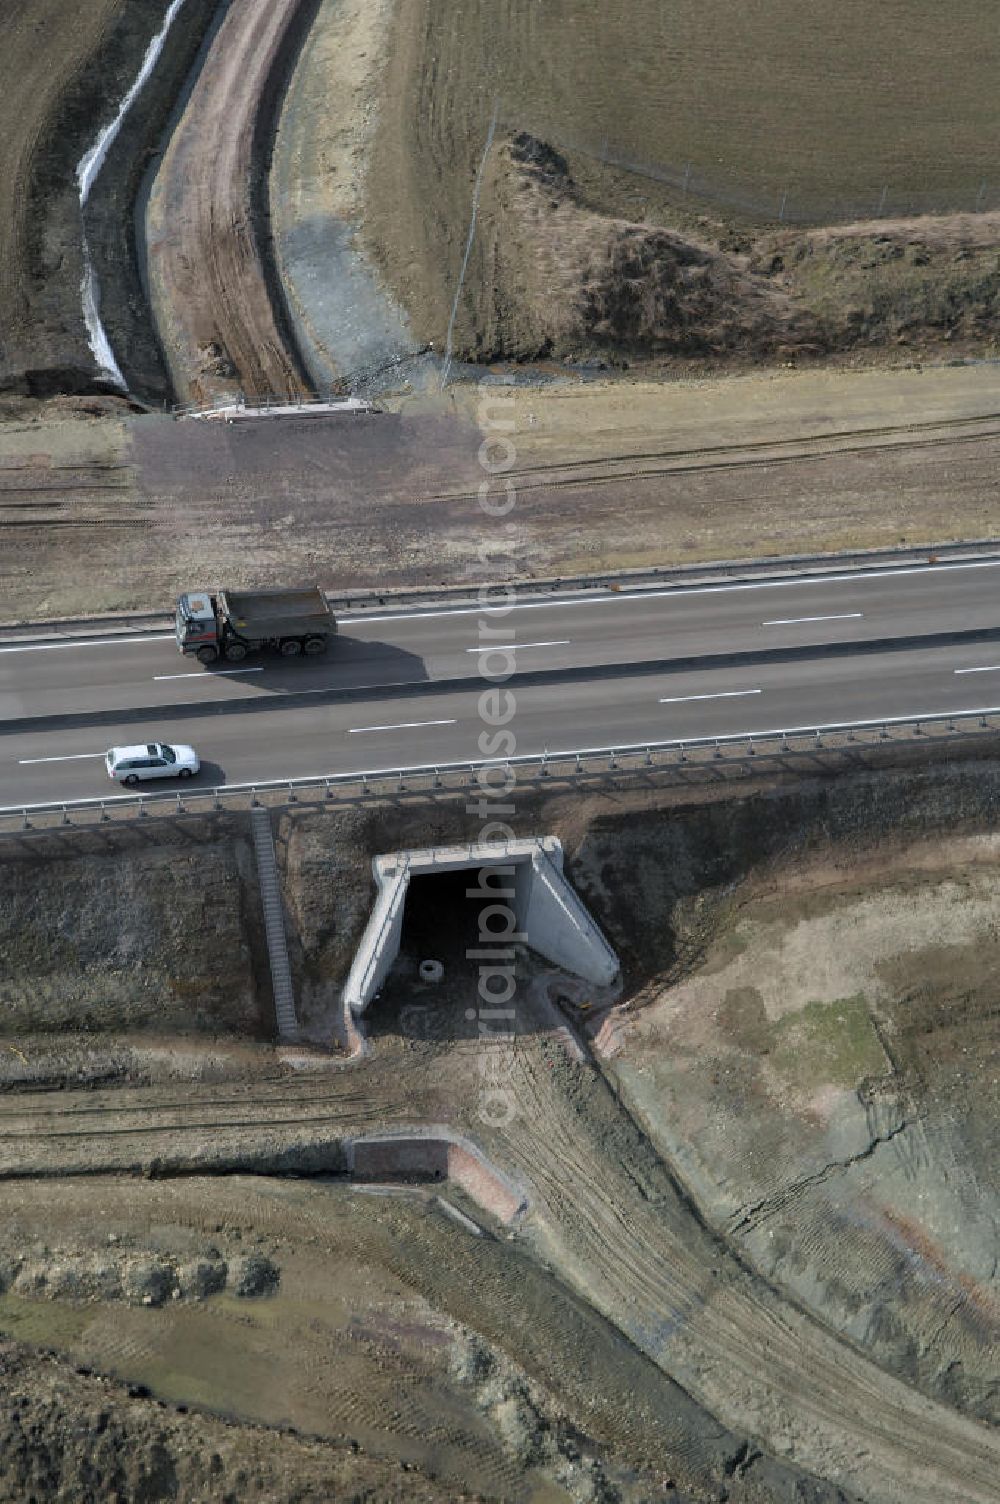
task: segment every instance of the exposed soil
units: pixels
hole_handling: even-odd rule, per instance
[[[1000,783],[1000,765],[984,760],[722,788],[520,799],[516,829],[562,836],[570,874],[625,961],[626,1010],[602,1021],[578,1010],[598,1039],[602,1068],[578,1062],[527,976],[517,995],[514,1038],[480,1039],[452,998],[398,986],[372,1009],[370,1054],[308,1074],[243,1054],[211,1085],[152,1072],[144,1089],[108,1082],[87,1094],[8,1096],[0,1136],[3,1172],[24,1182],[8,1217],[13,1288],[0,1304],[0,1330],[31,1336],[185,1404],[205,1405],[204,1352],[214,1353],[210,1404],[254,1423],[277,1418],[469,1483],[486,1497],[512,1497],[496,1456],[528,1485],[534,1468],[573,1497],[640,1499],[657,1469],[697,1498],[832,1500],[837,1488],[876,1501],[992,1500],[996,1468],[991,1353],[996,1350],[995,1185],[987,1147],[995,1138],[996,1013],[993,1002],[996,840],[986,833]],[[300,992],[317,1019],[338,988],[366,913],[373,851],[461,839],[470,829],[460,807],[421,805],[282,817],[279,842]],[[527,1209],[505,1233],[450,1185],[444,1197],[487,1232],[355,1192],[258,1180],[252,1193],[227,1178],[236,1169],[343,1174],[350,1138],[437,1124],[469,1137],[527,1193]],[[397,1359],[338,1360],[337,1321],[381,1331],[399,1299],[375,1272],[390,1245],[394,1273],[424,1300],[405,1380]],[[280,1268],[280,1290],[230,1325],[231,1294],[186,1297],[179,1270],[197,1260],[231,1263],[238,1243]],[[455,1370],[440,1324],[458,1322],[504,1353],[513,1390],[483,1381],[445,1401]],[[96,1256],[141,1267],[153,1305],[92,1289]],[[65,889],[59,835],[22,837],[57,901]],[[101,1227],[122,1237],[110,1252],[94,1237],[92,1193],[48,1176],[104,1173]],[[499,1406],[500,1454],[475,1443],[469,1402]],[[515,1109],[505,1127],[490,1126],[482,1092],[499,1083]],[[581,1495],[564,1425],[597,1488]],[[340,1316],[332,1317],[323,1260],[335,1260]],[[428,1461],[433,1434],[419,1415],[451,1416]],[[130,1181],[136,1169],[161,1177],[204,1173],[212,1180]],[[428,909],[407,943],[428,949]],[[352,1268],[365,1271],[365,1293],[342,1286]],[[345,1425],[347,1391],[368,1403]],[[833,1493],[787,1463],[833,1480]],[[269,1379],[258,1391],[249,1353]],[[25,1068],[10,1056],[8,1082]]]
[[[267,987],[259,997],[255,974],[262,975],[259,939],[260,914],[253,858],[247,831],[215,826],[209,820],[147,836],[138,829],[95,832],[86,849],[75,847],[38,868],[27,853],[8,852],[0,870],[0,1018],[7,1037],[65,1035],[70,1031],[108,1035],[224,1033],[233,1037],[269,1037],[273,1030]]]
[[[110,1499],[136,1504],[172,1499],[237,1501],[317,1501],[353,1497],[382,1501],[410,1499],[426,1504],[476,1497],[430,1480],[413,1467],[362,1455],[356,1446],[335,1447],[265,1429],[234,1425],[140,1398],[135,1387],[94,1375],[88,1365],[73,1365],[21,1342],[0,1342],[0,1365],[5,1399],[0,1418],[0,1498],[15,1504],[44,1500],[59,1504],[101,1504]]]
[[[995,533],[1000,368],[989,366],[875,373],[778,373],[726,382],[556,384],[412,399],[404,413],[305,421],[286,419],[236,425],[90,415],[91,403],[9,404],[10,421],[0,425],[0,617],[24,620],[125,609],[169,611],[176,595],[197,580],[283,585],[316,580],[335,590],[538,577],[706,560],[992,537]],[[504,555],[495,555],[496,529],[479,506],[479,446],[498,417],[513,423],[515,509],[505,521]]]
[[[0,17],[0,53],[4,60],[4,83],[0,103],[0,386],[40,394],[93,389],[98,375],[84,324],[81,291],[83,274],[81,226],[76,167],[102,125],[110,101],[120,99],[132,82],[144,49],[163,13],[163,0],[96,0],[84,6],[67,6],[64,0],[10,0]]]
[[[307,386],[290,343],[270,268],[270,248],[266,238],[266,179],[271,143],[273,110],[301,31],[315,12],[315,0],[274,0],[265,7],[244,2],[231,5],[214,35],[152,185],[146,219],[149,286],[157,327],[175,392],[181,401],[202,405],[243,392],[251,397],[304,395]]]
[[[608,360],[620,366],[642,362],[673,370],[698,362],[753,364],[767,359],[810,357],[890,344],[926,351],[945,340],[955,348],[994,351],[997,347],[999,215],[968,216],[752,236],[734,239],[722,222],[681,223],[671,216],[633,221],[607,212],[574,180],[566,157],[523,131],[494,144],[483,179],[474,258],[470,262],[466,335],[457,353],[476,360]]]

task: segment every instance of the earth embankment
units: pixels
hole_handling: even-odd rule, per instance
[[[637,2],[609,14],[581,0],[549,10],[522,0],[467,5],[461,27],[435,0],[417,0],[397,8],[366,206],[368,240],[420,338],[442,344],[455,305],[455,354],[472,359],[544,357],[652,364],[669,370],[707,364],[732,368],[764,359],[823,358],[902,345],[992,351],[996,348],[995,221],[983,254],[956,211],[997,210],[983,120],[995,118],[995,37],[973,0],[946,14],[883,9],[873,25],[869,8],[854,0],[806,26],[800,9],[787,1],[764,8]],[[866,220],[836,254],[804,233],[783,231],[789,221],[811,225]],[[476,176],[495,110],[499,130],[484,173],[473,256],[464,264]],[[956,33],[965,37],[976,60],[967,78],[948,80]],[[884,214],[922,216],[903,233]],[[524,142],[536,169],[523,165]]]
[[[241,1054],[208,1092],[199,1082],[130,1088],[112,1071],[80,1116],[70,1095],[32,1095],[30,1064],[4,1053],[4,1077],[22,1084],[0,1116],[1,1159],[8,1176],[262,1173],[337,1173],[344,1139],[440,1124],[472,1141],[527,1193],[513,1243],[519,1256],[543,1262],[651,1363],[638,1398],[656,1404],[658,1374],[682,1386],[698,1409],[671,1409],[673,1475],[700,1497],[720,1446],[754,1499],[794,1498],[802,1479],[787,1458],[846,1493],[881,1501],[992,1500],[997,1463],[990,1367],[998,1336],[993,1237],[997,1190],[988,1147],[996,1140],[996,1016],[992,1005],[997,849],[990,829],[1000,770],[991,757],[868,769],[859,761],[823,778],[774,776],[717,786],[520,796],[515,830],[561,836],[569,873],[625,962],[625,1005],[595,1018],[578,991],[565,1000],[598,1043],[593,1063],[567,1051],[532,979],[521,973],[511,1034],[486,1042],[456,1000],[476,985],[457,954],[446,989],[421,989],[405,966],[369,1012],[370,1052],[361,1060],[286,1074]],[[299,1001],[312,1038],[333,1037],[337,994],[371,897],[372,852],[468,839],[474,832],[460,806],[421,802],[406,806],[284,814],[277,833]],[[79,884],[67,883],[61,833],[16,888],[52,893],[47,913],[91,910]],[[500,1126],[481,1113],[486,1048],[490,1081],[503,1085],[514,1111]],[[454,1313],[447,1268],[436,1265],[422,1276]],[[147,860],[129,856],[119,883],[151,878]],[[564,1312],[559,1342],[574,1348],[575,1318]],[[13,951],[19,969],[35,980],[28,951]],[[723,1437],[696,1419],[707,1412],[725,1424]]]

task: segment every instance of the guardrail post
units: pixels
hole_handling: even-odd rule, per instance
[[[752,736],[748,736],[747,741],[748,744],[747,749],[747,755],[752,756],[756,756],[756,750],[754,746]]]
[[[362,797],[367,798],[369,793],[367,774],[363,772],[361,776],[362,792]]]
[[[398,775],[398,782],[397,793],[405,792],[406,786],[404,780],[404,775],[402,770],[399,770]]]
[[[288,781],[288,803],[293,804],[297,802],[297,798],[292,781]]]
[[[65,803],[62,807],[62,816],[61,825],[69,825],[72,823]]]
[[[547,748],[543,752],[539,773],[539,777],[549,777],[549,772],[547,764],[548,755]]]
[[[787,737],[787,733],[783,730],[781,737],[780,750],[785,753],[789,752],[789,747]]]
[[[324,797],[326,800],[330,800],[334,797],[329,779],[324,779]]]
[[[817,728],[815,732],[815,744],[816,748],[822,748],[823,744],[821,731]]]
[[[684,742],[678,742],[679,759],[682,764],[688,762],[688,756]]]
[[[980,719],[980,727],[983,729],[989,729],[989,725],[987,717],[984,714]]]
[[[919,720],[915,722],[914,731],[915,735],[923,735],[921,722]]]
[[[651,748],[647,746],[645,756],[645,766],[650,767],[654,766],[654,761]],[[577,761],[579,767],[579,758],[578,756]]]
[[[947,725],[947,730],[953,733],[956,729],[955,725],[954,718],[949,718]]]
[[[250,807],[255,808],[260,807],[259,802],[257,798],[256,787],[252,785],[250,792]]]
[[[880,734],[880,739],[888,739],[889,735],[886,724],[884,722],[881,727]]]
[[[138,800],[138,805],[137,818],[148,818],[148,811],[146,808],[144,799],[140,796]]]
[[[217,812],[221,812],[223,806],[220,791],[217,786],[213,791],[213,809]]]
[[[613,771],[617,770],[618,765],[616,757],[616,753],[614,749],[611,750],[609,764],[609,770]]]
[[[722,757],[722,752],[719,738],[715,739],[714,757],[718,759]]]
[[[26,830],[32,828],[26,807],[22,812],[22,830]]]
[[[100,803],[100,821],[103,823],[108,821],[110,817],[107,812],[103,799]]]
[[[436,790],[443,786],[443,780],[441,779],[439,767],[435,767],[434,772],[434,781],[433,786]]]

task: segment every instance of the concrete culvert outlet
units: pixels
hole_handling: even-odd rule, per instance
[[[617,980],[619,961],[564,875],[561,843],[552,836],[399,852],[376,858],[372,868],[380,891],[345,986],[344,1005],[353,1015],[362,1013],[388,976],[401,952],[410,965],[433,948],[445,965],[475,980],[477,957],[485,948],[513,953],[522,944],[552,964],[597,985],[607,986]]]

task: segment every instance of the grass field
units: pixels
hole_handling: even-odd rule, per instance
[[[1000,120],[1000,36],[984,0],[957,0],[946,8],[925,0],[889,0],[876,7],[854,0],[823,9],[793,0],[748,4],[743,0],[628,0],[628,4],[596,6],[589,0],[472,0],[458,8],[445,0],[408,0],[397,6],[368,192],[370,241],[421,335],[442,338],[461,274],[475,175],[495,108],[499,143],[522,129],[565,152],[585,211],[622,215],[622,176],[631,181],[629,219],[690,229],[695,214],[709,213],[700,238],[722,243],[752,228],[729,204],[730,195],[744,195],[762,204],[759,221],[776,221],[783,194],[816,207],[818,223],[876,213],[888,188],[884,207],[900,215],[912,206],[952,211],[997,203],[992,143]],[[624,160],[682,168],[688,162],[709,196],[680,203],[677,191],[640,174],[608,170],[576,150],[581,144]],[[493,310],[521,296],[513,271],[495,272],[493,251],[475,250],[466,283],[490,282],[482,301]],[[467,289],[458,320],[459,347],[475,351],[475,292]],[[526,260],[567,261],[559,239]],[[487,173],[480,224],[487,231],[495,211]],[[508,224],[519,201],[516,191],[500,209]]]

